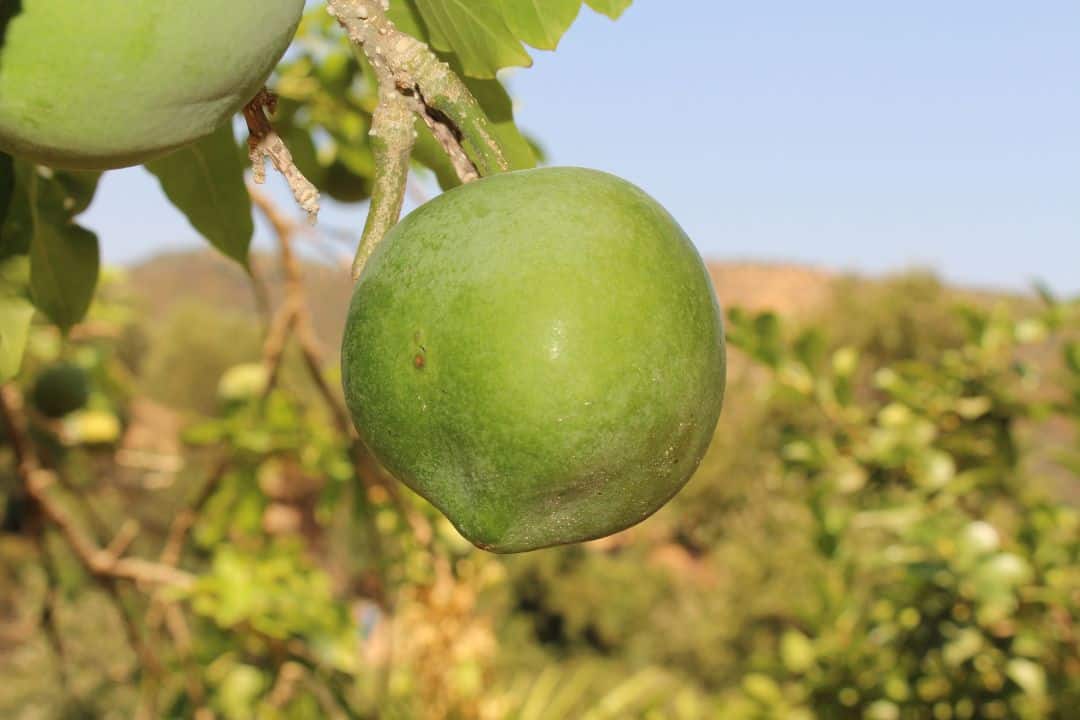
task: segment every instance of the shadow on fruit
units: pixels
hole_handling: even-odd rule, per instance
[[[0,65],[3,61],[3,49],[6,39],[6,35],[8,26],[14,17],[22,12],[22,0],[8,0],[0,6]]]

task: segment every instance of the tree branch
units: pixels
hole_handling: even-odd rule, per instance
[[[21,413],[23,403],[21,394],[13,384],[8,383],[0,387],[0,412],[6,422],[16,459],[16,472],[31,499],[35,501],[46,518],[59,529],[68,544],[91,574],[98,577],[122,579],[154,585],[189,587],[194,583],[194,576],[179,569],[136,558],[122,557],[99,547],[78,525],[70,514],[58,501],[51,490],[57,483],[56,474],[41,467]]]
[[[444,149],[462,183],[510,169],[506,156],[483,109],[459,76],[424,43],[397,29],[386,13],[387,0],[328,0],[327,9],[345,30],[350,40],[367,58],[375,74],[379,89],[379,101],[373,115],[371,141],[376,167],[375,184],[370,209],[353,265],[353,279],[358,278],[368,258],[386,233],[398,221],[405,194],[409,160],[415,141],[414,114],[419,114]]]
[[[253,202],[271,224],[278,238],[285,280],[286,296],[275,317],[274,325],[280,328],[279,332],[272,331],[264,350],[264,361],[271,364],[272,373],[280,361],[279,356],[291,334],[296,338],[309,374],[324,401],[338,430],[349,442],[350,452],[357,475],[370,497],[375,483],[382,487],[410,526],[417,541],[426,546],[432,541],[432,530],[425,518],[409,506],[396,483],[383,481],[374,460],[361,441],[352,423],[348,410],[327,382],[323,373],[324,358],[312,325],[299,264],[291,248],[292,239],[298,230],[297,225],[286,217],[266,195],[249,186]]]
[[[381,84],[391,82],[401,93],[417,98],[425,108],[425,121],[445,126],[450,133],[435,133],[452,159],[462,149],[481,176],[508,170],[509,164],[485,113],[459,76],[424,43],[398,30],[388,17],[382,0],[328,0],[328,10],[345,29],[350,40],[364,51]],[[461,177],[463,183],[473,178]]]

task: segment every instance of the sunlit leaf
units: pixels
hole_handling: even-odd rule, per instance
[[[430,42],[435,49],[446,52],[453,52],[459,57],[465,74],[478,78],[493,78],[499,69],[512,66],[529,67],[533,61],[503,19],[499,0],[416,0],[416,4],[430,36]]]
[[[482,80],[471,78],[465,78],[466,84],[477,100],[493,125],[494,133],[505,153],[512,170],[530,169],[537,165],[537,156],[528,140],[521,133],[514,120],[512,100],[499,80]]]
[[[16,256],[0,261],[0,382],[8,380],[18,372],[26,346],[30,324],[34,309],[26,296],[26,292],[29,278],[29,262],[27,256]]]
[[[622,14],[631,4],[633,0],[585,0],[587,5],[594,10],[607,16],[613,19],[618,19]]]
[[[1006,674],[1029,695],[1042,698],[1046,693],[1046,677],[1044,669],[1034,661],[1022,658],[1013,658],[1006,666]]]
[[[555,50],[562,36],[574,21],[580,10],[582,0],[500,0],[505,21],[512,32],[520,39],[536,48],[548,50]]]

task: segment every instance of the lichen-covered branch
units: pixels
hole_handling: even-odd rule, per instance
[[[405,74],[414,78],[426,111],[424,119],[445,148],[448,142],[442,130],[448,131],[459,144],[482,177],[510,170],[504,151],[495,136],[490,122],[480,105],[459,76],[424,45],[417,43],[424,51],[401,57]],[[452,160],[455,154],[448,151]],[[444,126],[436,131],[436,126]]]
[[[504,153],[482,108],[457,74],[424,43],[398,30],[387,16],[385,4],[380,0],[329,0],[328,9],[345,29],[351,41],[363,50],[379,78],[380,87],[389,80],[403,94],[417,98],[422,103],[424,119],[447,150],[461,176],[460,153],[468,157],[479,175],[485,176],[510,169]],[[464,183],[471,179],[467,172],[461,178]],[[448,132],[434,131],[434,126],[441,126]]]
[[[414,114],[421,116],[447,154],[462,183],[510,169],[506,157],[483,110],[459,76],[424,43],[397,29],[387,15],[388,0],[328,0],[328,10],[345,29],[350,40],[367,58],[375,74],[379,90],[379,101],[373,116],[371,139],[376,169],[375,183],[369,212],[353,264],[353,278],[358,278],[367,260],[384,236],[399,218],[406,190],[409,160],[415,141]]]

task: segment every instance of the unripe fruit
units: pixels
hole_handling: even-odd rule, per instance
[[[84,369],[76,365],[65,363],[57,363],[42,370],[35,380],[31,396],[32,403],[39,412],[50,418],[59,418],[84,407],[89,399],[90,388],[88,375]]]
[[[388,470],[443,511],[463,535],[481,547],[499,552],[516,552],[603,536],[642,521],[673,496],[696,469],[711,439],[719,415],[725,381],[724,339],[719,308],[702,259],[672,217],[643,191],[611,175],[579,168],[550,168],[497,175],[451,190],[414,211],[391,230],[368,262],[355,288],[343,341],[343,381],[346,398],[362,439]]]
[[[55,167],[75,169],[106,169],[138,164],[210,134],[254,97],[290,43],[303,10],[303,0],[23,0],[19,3],[5,2],[0,12],[0,149]]]

